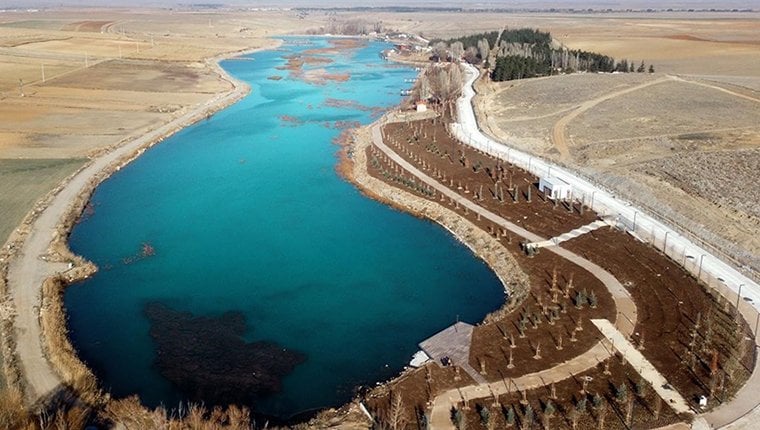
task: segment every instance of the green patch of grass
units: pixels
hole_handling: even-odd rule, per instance
[[[10,234],[18,225],[38,200],[51,190],[56,187],[58,183],[78,169],[85,163],[86,159],[0,159],[0,243],[4,243]]]

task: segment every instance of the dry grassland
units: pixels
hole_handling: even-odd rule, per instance
[[[81,166],[84,158],[157,127],[218,94],[232,88],[208,59],[224,54],[274,45],[270,36],[319,25],[325,18],[299,19],[295,12],[246,12],[218,14],[160,11],[100,10],[23,13],[5,13],[0,16],[0,176],[5,184],[26,183],[39,173],[34,187],[20,187],[2,206],[14,216],[0,216],[0,243],[4,240],[37,199],[72,171],[71,165]],[[44,168],[23,169],[24,163],[41,164]],[[23,84],[23,98],[19,86],[20,80]]]
[[[753,129],[760,132],[760,102],[746,100],[708,88],[678,81],[671,81],[657,84],[629,94],[611,99],[584,113],[569,125],[568,130],[573,146],[582,147],[586,145],[626,139],[656,136],[675,139],[681,142],[692,142],[682,150],[694,150],[715,149],[735,142],[723,142],[709,137],[710,131],[720,133],[740,129]],[[670,151],[672,147],[665,147]]]
[[[32,159],[22,160],[0,159],[0,221],[0,237],[7,237],[11,232],[21,221],[28,211],[35,203],[40,198],[67,176],[82,166],[85,160],[81,159]]]
[[[588,25],[589,34],[581,35],[569,21],[555,21],[568,29],[559,38],[572,47],[593,50],[623,58],[653,62],[659,74],[581,74],[496,84],[489,83],[479,86],[484,95],[478,102],[480,115],[493,134],[512,139],[520,148],[567,164],[685,229],[710,241],[743,265],[760,270],[760,188],[750,185],[757,181],[760,166],[760,18],[678,20],[600,19]],[[611,36],[616,27],[619,35]]]

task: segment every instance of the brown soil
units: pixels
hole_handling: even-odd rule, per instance
[[[724,400],[747,380],[754,356],[747,341],[740,348],[738,339],[751,333],[743,320],[741,331],[736,330],[729,304],[718,301],[676,264],[653,248],[619,231],[605,228],[566,243],[568,248],[607,269],[628,288],[638,308],[639,319],[633,341],[645,344],[642,352],[688,401],[695,403],[696,397],[709,391],[712,350],[717,351],[719,368],[714,379],[719,387],[722,377],[725,390],[716,389],[716,396]],[[587,318],[606,318],[614,321],[616,314],[613,301],[604,287],[591,274],[546,250],[533,257],[525,256],[511,235],[445,199],[383,157],[373,146],[367,150],[368,170],[371,175],[391,185],[447,206],[499,239],[530,278],[531,289],[527,297],[512,297],[502,309],[489,316],[473,333],[470,363],[475,370],[485,370],[484,377],[492,382],[548,368],[588,350],[601,336]],[[384,140],[401,156],[451,188],[525,228],[548,237],[563,233],[594,220],[597,215],[587,210],[581,211],[579,203],[557,207],[545,201],[535,185],[537,178],[507,163],[499,162],[451,139],[440,119],[390,124],[383,128]],[[572,301],[573,295],[558,294],[558,300],[567,310],[552,327],[544,314],[538,327],[534,330],[531,317],[526,322],[526,338],[519,338],[518,329],[522,315],[541,314],[544,308],[537,301],[552,307],[551,288],[554,268],[558,273],[557,287],[562,291],[572,274],[574,290],[594,291],[598,301],[597,309],[576,309]],[[390,391],[401,394],[407,407],[423,411],[430,397],[425,380],[426,369],[419,369],[408,373],[373,394],[380,415],[389,413]],[[587,372],[595,378],[590,387],[611,399],[610,382],[618,384],[627,379],[630,395],[639,377],[631,367],[612,364],[610,379],[598,369]],[[680,420],[665,405],[658,421],[652,419],[654,393],[650,389],[645,401],[637,400],[634,406],[634,421],[644,428],[658,427]],[[570,399],[580,389],[576,378],[556,385],[560,404],[552,426],[570,428]],[[692,370],[682,362],[697,317],[701,322],[696,341],[697,359]],[[623,429],[624,406],[609,409],[605,426]],[[538,418],[542,407],[538,400],[548,398],[545,388],[528,395]],[[579,428],[595,428],[596,412],[579,417]],[[514,183],[523,185],[516,204],[507,189],[510,174]],[[473,407],[468,413],[468,424],[480,429],[480,417]],[[493,195],[497,181],[505,185],[503,203]],[[507,369],[511,334],[514,338],[513,369]],[[568,341],[579,318],[585,330],[576,333],[577,342]],[[728,358],[736,349],[744,352],[740,364]],[[535,345],[540,342],[542,359],[534,359]],[[532,203],[526,201],[527,185],[531,186]],[[491,413],[503,421],[494,428],[503,428],[504,414]],[[560,334],[563,339],[563,350],[556,350]],[[483,201],[477,198],[483,184]],[[416,419],[411,411],[408,420]],[[731,373],[733,378],[719,376]]]
[[[690,35],[686,34],[677,34],[679,35],[674,35],[664,36],[665,39],[679,40],[700,41],[709,42],[710,40]]]
[[[718,379],[725,378],[726,390],[717,394],[717,400],[725,400],[747,380],[754,363],[754,350],[751,346],[752,335],[748,323],[741,318],[738,330],[734,317],[733,305],[718,297],[717,293],[710,293],[692,276],[671,260],[648,244],[643,243],[623,232],[605,228],[569,241],[563,246],[598,264],[615,275],[628,289],[637,305],[639,318],[635,329],[639,337],[644,336],[645,348],[642,353],[672,384],[693,405],[698,396],[709,392],[710,380],[709,375],[713,349],[718,353]],[[689,345],[697,317],[701,322],[696,338],[697,359],[693,371],[689,369]],[[744,351],[740,363],[732,363],[728,356],[738,349]],[[708,335],[710,325],[713,333]],[[727,373],[723,378],[719,373]]]
[[[452,184],[464,195],[473,195],[482,191],[482,199],[477,203],[493,212],[537,234],[547,237],[553,237],[594,221],[598,217],[591,211],[580,212],[580,205],[574,203],[572,214],[568,203],[560,203],[555,207],[537,188],[538,178],[508,163],[496,160],[456,141],[439,122],[436,118],[412,123],[395,123],[384,126],[384,139],[403,157],[408,161],[432,167],[430,171],[444,183]],[[513,187],[517,187],[517,197],[518,203],[514,203]],[[531,203],[527,202],[528,189],[530,189]],[[496,197],[497,191],[501,200]]]
[[[588,321],[592,318],[604,318],[614,321],[616,316],[614,302],[604,285],[587,271],[550,252],[543,252],[530,258],[521,251],[518,241],[503,232],[498,233],[504,246],[512,255],[530,279],[531,291],[527,298],[512,298],[509,307],[488,317],[486,323],[475,328],[471,347],[470,364],[478,371],[485,365],[486,379],[498,380],[504,377],[513,377],[545,369],[574,357],[587,350],[597,342],[601,335]],[[501,203],[492,198],[486,198],[483,205],[507,218],[522,224],[527,228],[557,234],[568,231],[595,219],[593,212],[584,211],[584,215],[557,209],[535,197],[529,204],[524,197],[517,203]],[[479,173],[464,165],[419,149],[425,146],[422,142],[404,144],[412,149],[403,155],[407,160],[420,164],[424,161],[429,169],[454,178],[455,189],[460,181],[471,189],[479,189],[479,184],[483,184],[485,189],[495,181],[485,172],[491,168],[481,169]],[[369,150],[370,174],[393,185],[428,198],[427,194],[386,177],[395,168],[387,162],[382,161]],[[494,165],[494,160],[463,145],[454,142],[456,150],[465,156],[468,163]],[[577,309],[572,301],[580,290],[587,295],[594,293],[598,305],[593,309],[587,306]],[[493,232],[493,224],[462,208],[453,209],[484,230]],[[400,141],[392,137],[404,132],[404,123],[388,124],[385,131],[386,139],[391,143]],[[526,179],[532,183],[536,178],[513,166],[502,166],[506,172],[511,172],[514,181]],[[424,123],[449,139],[440,126],[430,121],[418,122]],[[513,349],[514,369],[507,369],[509,349]],[[579,319],[584,330],[575,333],[576,342],[570,340]],[[557,296],[554,303],[552,289],[555,271]],[[533,359],[536,347],[540,347],[542,359]],[[514,338],[516,348],[510,348],[510,336]],[[526,337],[520,337],[519,331],[522,325]],[[556,320],[551,321],[553,311]],[[562,350],[557,349],[562,341]]]
[[[307,64],[329,64],[333,62],[334,60],[324,57],[309,56],[305,56],[303,57],[302,58],[303,62]]]
[[[407,420],[411,422],[416,422],[415,415],[416,410],[424,410],[428,402],[432,400],[438,393],[457,387],[462,387],[475,383],[465,372],[460,371],[458,376],[454,367],[442,367],[430,362],[423,367],[406,372],[389,384],[382,385],[372,391],[366,396],[365,401],[367,408],[382,419],[387,416],[390,406],[391,397],[394,392],[400,394],[405,405]]]
[[[462,402],[458,407],[467,423],[466,429],[487,429],[481,414],[483,408],[489,409],[489,420],[495,429],[507,428],[506,418],[509,408],[513,408],[516,424],[512,428],[529,428],[525,413],[528,404],[534,412],[533,428],[541,428],[540,423],[545,419],[543,415],[548,401],[552,403],[556,410],[546,428],[559,429],[572,429],[572,420],[573,410],[578,410],[579,399],[586,399],[586,407],[584,412],[578,411],[577,429],[599,428],[599,416],[603,407],[594,407],[593,398],[597,394],[601,397],[606,408],[604,423],[604,429],[626,429],[625,422],[628,402],[634,401],[632,415],[634,428],[655,428],[682,421],[664,401],[660,401],[661,409],[659,415],[655,420],[654,412],[657,406],[657,395],[645,382],[642,386],[646,388],[639,392],[642,396],[637,396],[636,385],[642,383],[636,371],[630,364],[622,364],[618,358],[612,358],[606,361],[609,365],[609,375],[604,374],[604,364],[581,374],[574,375],[554,385],[555,398],[552,399],[551,386],[526,391],[525,396],[513,385],[511,393],[499,396],[497,404],[492,397],[468,402],[468,410],[464,410]],[[627,394],[626,401],[618,401],[617,390],[622,384],[626,384]],[[584,377],[592,377],[586,388],[586,392],[582,393]]]
[[[102,28],[107,25],[113,23],[113,21],[99,21],[83,21],[75,22],[64,25],[61,29],[63,31],[90,32],[101,32]]]
[[[363,39],[355,38],[335,38],[329,40],[330,46],[323,48],[317,48],[304,51],[302,55],[311,56],[322,54],[333,54],[346,49],[355,49],[366,45],[367,41]]]
[[[350,74],[344,73],[337,73],[333,74],[327,73],[325,73],[321,75],[322,79],[327,80],[329,80],[339,82],[344,82],[350,79]]]

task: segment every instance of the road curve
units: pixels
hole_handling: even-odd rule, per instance
[[[671,78],[666,76],[653,81],[647,82],[628,88],[606,94],[600,97],[583,102],[577,107],[559,119],[552,128],[552,142],[559,153],[561,162],[570,160],[570,151],[568,146],[566,128],[569,123],[580,115],[605,101],[636,91],[650,86],[669,81]]]
[[[540,177],[551,175],[571,184],[575,198],[583,198],[596,213],[616,216],[620,224],[627,229],[650,232],[657,237],[665,251],[676,262],[684,262],[683,267],[698,278],[718,281],[721,286],[710,285],[730,300],[739,303],[739,310],[747,321],[760,321],[760,285],[701,246],[694,243],[663,222],[649,215],[622,198],[559,166],[537,157],[515,149],[518,145],[494,139],[482,133],[475,116],[472,100],[475,95],[473,85],[480,73],[473,65],[463,64],[466,80],[461,97],[457,101],[458,123],[452,125],[452,132],[463,142],[483,151],[508,161]],[[751,376],[732,401],[699,418],[714,428],[756,429],[756,418],[760,416],[760,405],[756,394],[760,389],[760,360],[755,360],[755,367]],[[760,347],[756,324],[754,330],[756,346]],[[724,89],[720,91],[734,93]]]
[[[546,239],[523,228],[482,207],[439,182],[405,160],[383,142],[379,124],[371,126],[373,144],[394,162],[426,184],[467,209],[531,242],[539,242]],[[560,256],[585,269],[602,282],[611,294],[616,306],[618,316],[623,315],[625,321],[615,321],[623,336],[628,337],[633,333],[638,316],[637,309],[629,293],[613,275],[596,264],[568,250],[558,247],[543,248]],[[608,343],[600,341],[584,353],[554,367],[518,378],[513,381],[521,390],[536,388],[554,382],[566,379],[571,375],[583,372],[595,366],[610,355],[611,347]],[[498,383],[476,384],[444,392],[434,398],[431,414],[431,427],[437,430],[454,428],[450,418],[450,407],[463,397],[469,400],[507,393],[511,388]]]

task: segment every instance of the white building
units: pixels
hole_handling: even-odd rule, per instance
[[[539,190],[543,192],[548,198],[555,199],[569,199],[572,194],[572,188],[570,184],[556,177],[547,177],[539,179]]]

